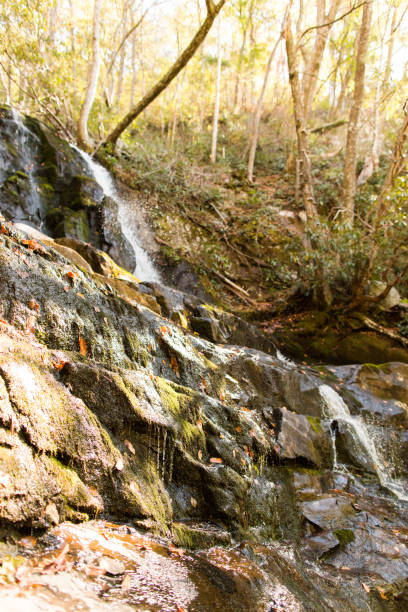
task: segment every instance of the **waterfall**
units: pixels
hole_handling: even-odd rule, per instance
[[[24,170],[28,180],[29,191],[27,196],[33,204],[32,208],[39,211],[40,217],[40,224],[39,228],[41,231],[43,223],[40,212],[42,209],[40,189],[34,170],[36,163],[36,150],[40,142],[38,136],[29,130],[24,123],[22,117],[17,110],[11,107],[11,113],[12,119],[16,125],[16,139]]]
[[[352,416],[347,405],[342,398],[334,389],[327,385],[320,385],[319,391],[323,404],[323,415],[332,423],[335,421],[346,424],[355,444],[366,459],[368,458],[373,467],[382,486],[390,491],[399,499],[404,501],[408,501],[408,496],[402,485],[397,481],[391,478],[387,471],[384,461],[378,455],[374,440],[361,416]],[[337,465],[337,460],[335,439],[335,435],[333,432],[333,449],[334,455],[333,462],[335,468]]]
[[[131,203],[119,194],[112,177],[108,170],[100,164],[93,160],[91,156],[74,145],[71,145],[73,149],[77,151],[85,162],[91,175],[103,191],[104,195],[114,200],[118,208],[118,221],[121,227],[121,231],[132,247],[134,252],[136,263],[135,269],[131,272],[140,280],[160,282],[160,276],[148,254],[140,244],[135,225],[135,218],[137,211],[133,209]]]

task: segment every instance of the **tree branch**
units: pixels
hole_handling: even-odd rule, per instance
[[[325,23],[309,27],[303,32],[299,38],[297,45],[298,47],[302,38],[311,31],[316,29],[320,29],[332,25],[337,22],[340,21],[350,14],[366,4],[374,0],[364,0],[364,1],[354,6],[349,10],[344,13],[340,16],[333,20]]]

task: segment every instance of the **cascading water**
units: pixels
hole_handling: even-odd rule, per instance
[[[378,454],[374,441],[368,430],[367,426],[361,417],[351,415],[347,405],[339,394],[334,389],[327,385],[320,385],[319,391],[323,404],[323,414],[333,425],[335,421],[346,425],[350,434],[359,450],[372,466],[382,486],[390,491],[399,499],[404,501],[408,501],[408,495],[402,484],[390,477],[385,466],[383,461]],[[337,468],[337,459],[335,437],[335,432],[333,435],[334,468]]]
[[[33,169],[36,167],[36,154],[40,141],[37,135],[29,130],[24,123],[20,114],[12,107],[11,112],[12,119],[16,125],[16,140],[18,144],[18,149],[26,176],[28,180],[28,190],[27,197],[31,200],[33,210],[41,211],[41,205],[40,188]],[[39,229],[42,229],[42,220],[41,218]],[[26,219],[30,221],[33,219]]]
[[[139,243],[139,238],[136,230],[134,226],[134,217],[138,212],[131,208],[131,203],[121,196],[118,192],[113,179],[108,170],[98,163],[93,160],[91,156],[74,145],[71,147],[78,152],[86,163],[90,173],[103,191],[104,195],[114,200],[118,208],[118,220],[123,234],[131,245],[135,254],[136,265],[133,272],[140,280],[160,282],[160,276],[148,254]]]

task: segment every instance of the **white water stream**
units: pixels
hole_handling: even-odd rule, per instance
[[[390,491],[399,499],[404,501],[408,501],[408,495],[402,484],[391,477],[388,472],[383,460],[378,454],[374,440],[361,416],[352,416],[347,405],[342,398],[334,389],[327,385],[320,385],[319,391],[323,404],[323,415],[331,422],[335,421],[346,424],[349,432],[356,446],[361,453],[370,460],[382,486]],[[337,468],[337,461],[335,437],[333,438],[334,468]]]
[[[25,174],[27,175],[29,186],[28,196],[33,204],[32,208],[35,210],[41,211],[41,204],[40,189],[33,170],[36,164],[35,156],[36,152],[35,148],[33,148],[33,144],[39,144],[40,141],[37,135],[31,132],[25,125],[19,112],[15,109],[11,107],[11,112],[12,118],[16,125],[16,139],[18,143],[18,147],[22,160]],[[42,230],[42,222],[41,220],[39,229]]]
[[[160,276],[148,254],[141,245],[135,227],[135,216],[138,212],[132,208],[132,204],[119,194],[113,179],[108,170],[100,164],[93,160],[91,156],[74,145],[71,145],[81,156],[85,162],[91,174],[103,191],[104,195],[114,200],[118,208],[118,221],[121,227],[122,232],[132,247],[135,255],[136,265],[133,274],[142,281],[153,281],[160,282]]]

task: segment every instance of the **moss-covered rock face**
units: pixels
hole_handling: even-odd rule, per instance
[[[136,263],[132,247],[123,235],[117,219],[117,205],[104,195],[102,188],[97,184],[80,154],[66,142],[56,137],[54,133],[36,119],[22,115],[7,107],[0,107],[0,211],[8,220],[27,223],[41,228],[47,234],[54,237],[66,237],[82,241],[108,251],[120,264],[130,270],[134,269]]]
[[[374,564],[358,556],[370,528],[369,545],[383,580],[391,585],[407,578],[405,520],[377,479],[385,473],[404,490],[406,474],[401,466],[408,457],[406,395],[408,376],[405,365],[392,365],[314,369],[285,360],[260,333],[231,316],[182,294],[153,284],[144,287],[95,249],[79,252],[78,242],[59,244],[34,233],[29,241],[21,229],[2,223],[0,239],[0,521],[7,526],[43,528],[67,519],[78,522],[95,517],[108,517],[150,525],[156,534],[171,536],[177,544],[195,549],[244,539],[257,545],[277,539],[292,540],[304,555],[330,563],[332,567],[352,567],[357,572],[376,573]],[[352,415],[358,416],[366,438],[375,436],[378,465],[360,460],[369,447],[349,424]],[[191,323],[193,316],[214,323],[214,336],[194,334]],[[332,393],[335,403],[330,414],[323,399]],[[340,472],[335,464],[344,459],[350,472]],[[177,323],[160,315],[161,310],[167,315],[182,314]],[[351,413],[341,413],[343,397]],[[257,337],[264,351],[256,349]],[[215,341],[222,331],[222,344]],[[94,269],[103,264],[102,274]]]

